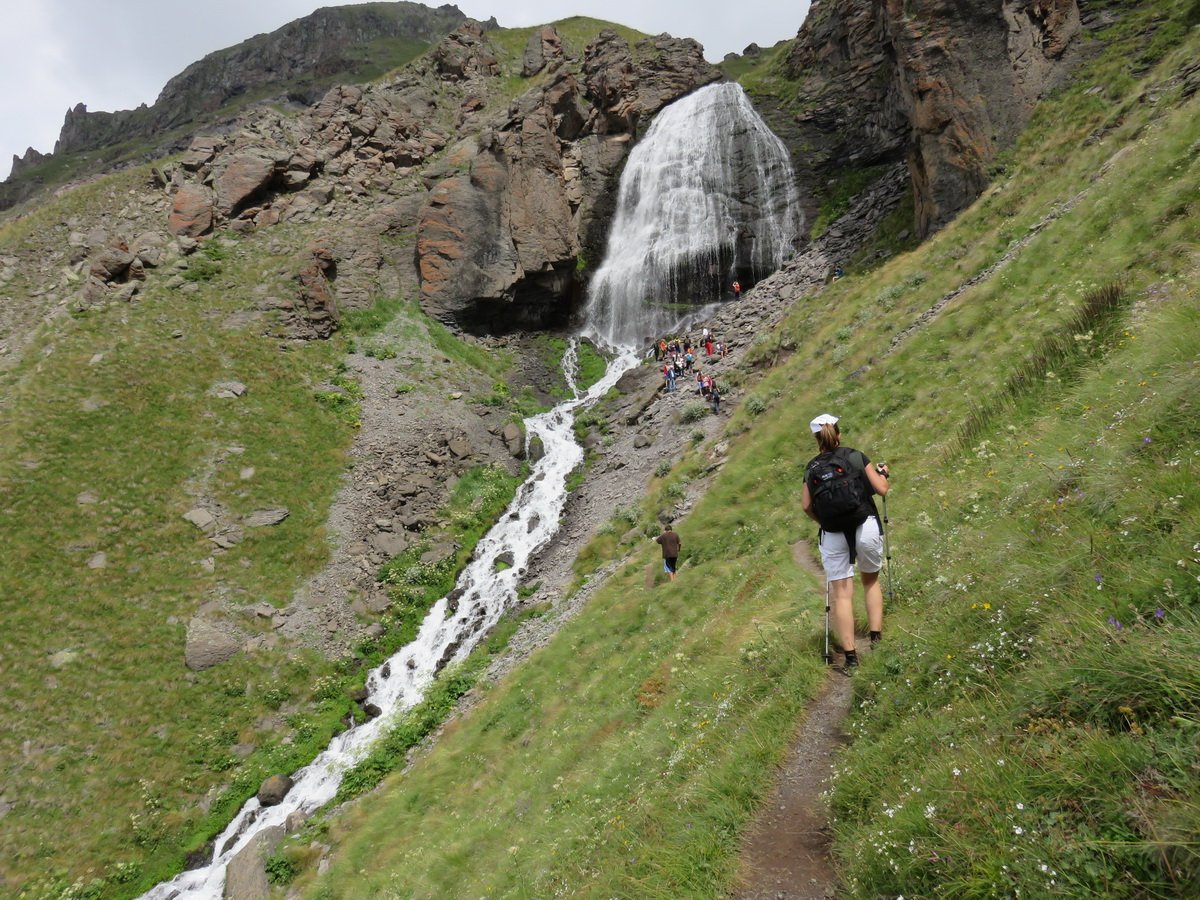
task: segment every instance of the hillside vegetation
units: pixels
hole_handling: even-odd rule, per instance
[[[624,560],[586,609],[526,665],[495,686],[402,775],[280,850],[279,866],[307,896],[722,896],[735,882],[739,833],[761,799],[807,700],[821,683],[822,586],[794,565],[789,545],[815,535],[798,510],[802,468],[814,451],[807,420],[826,409],[843,417],[846,442],[892,464],[893,589],[882,646],[855,676],[854,741],[842,756],[830,800],[846,887],[853,896],[1194,896],[1200,889],[1200,775],[1195,766],[1200,710],[1199,384],[1200,109],[1194,3],[1128,4],[1072,87],[1045,103],[983,198],[936,237],[879,268],[856,270],[796,308],[777,334],[763,334],[754,357],[763,373],[728,427],[729,450],[704,444],[654,482],[640,506],[620,509],[598,546]],[[654,583],[656,514],[705,484],[704,496],[680,526],[686,562],[676,583]],[[314,870],[325,845],[333,848],[328,873]]]
[[[167,251],[133,297],[85,310],[71,302],[91,260],[74,257],[70,234],[100,228],[129,236],[162,231],[170,205],[147,165],[62,190],[53,198],[6,214],[0,226],[4,332],[0,360],[0,530],[6,538],[0,576],[0,718],[7,726],[0,738],[0,894],[45,897],[133,897],[211,852],[209,843],[267,776],[301,767],[364,710],[350,699],[370,669],[411,639],[430,602],[445,593],[481,535],[509,502],[519,468],[498,437],[475,441],[470,457],[440,470],[433,489],[445,496],[416,542],[371,574],[391,602],[385,611],[367,608],[353,589],[320,602],[340,604],[344,634],[323,625],[285,630],[280,615],[304,606],[297,598],[331,562],[330,514],[338,490],[372,462],[350,452],[368,403],[363,372],[382,369],[374,402],[405,404],[412,434],[388,435],[388,457],[444,428],[492,415],[499,424],[541,411],[548,396],[566,391],[557,368],[564,340],[531,341],[525,354],[461,338],[419,311],[410,279],[385,270],[365,286],[373,305],[341,309],[341,329],[330,341],[297,341],[287,318],[313,243],[329,239],[324,219],[285,223],[255,232],[213,234],[194,252]],[[197,672],[184,664],[192,623],[205,614],[246,640],[232,659]],[[287,517],[275,527],[247,528],[224,546],[183,517],[199,504],[238,524],[258,509],[287,509]],[[532,29],[496,32],[503,73],[493,90],[514,96],[538,80],[520,77],[521,53]],[[436,726],[471,679],[459,671],[422,708],[418,739]],[[564,41],[577,53],[607,22],[574,18],[561,24]],[[469,664],[476,667],[500,651],[515,624],[506,621]],[[453,554],[432,566],[419,562],[423,553],[441,541],[455,545]],[[387,235],[388,247],[408,257],[415,237],[411,229]],[[595,382],[604,361],[584,350],[581,383]],[[221,385],[237,381],[246,391],[233,397]]]

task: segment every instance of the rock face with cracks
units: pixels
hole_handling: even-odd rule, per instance
[[[906,159],[914,191],[917,233],[929,234],[974,200],[986,183],[986,168],[997,152],[1009,146],[1028,121],[1038,100],[1063,83],[1081,52],[1079,39],[1084,23],[1078,0],[885,0],[867,4],[854,0],[820,0],[814,2],[786,61],[786,71],[800,86],[790,116],[779,111],[769,118],[793,148],[805,147],[794,155],[801,182],[811,188],[850,168]],[[807,214],[814,212],[819,200],[809,190]]]
[[[565,65],[558,33],[550,25],[532,34],[523,62],[526,71],[547,71],[550,77],[512,102],[505,116],[451,150],[455,171],[435,185],[419,217],[417,252],[423,305],[431,313],[483,332],[561,323],[571,313],[581,291],[580,263],[601,258],[620,166],[645,119],[673,100],[720,77],[704,60],[698,43],[662,36],[631,46],[608,30],[586,49],[580,66]]]

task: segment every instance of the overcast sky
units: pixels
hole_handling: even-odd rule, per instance
[[[153,102],[167,80],[206,54],[278,28],[323,6],[346,4],[331,0],[72,0],[5,0],[0,25],[5,37],[0,58],[0,180],[8,176],[12,154],[23,155],[29,145],[42,152],[51,152],[67,109],[82,101],[92,111],[127,109]],[[653,34],[664,32],[699,39],[712,62],[753,42],[765,47],[795,35],[808,9],[810,0],[562,0],[535,2],[520,0],[461,0],[456,4],[466,15],[483,20],[494,16],[503,27],[529,26],[574,15],[586,15],[617,22]]]

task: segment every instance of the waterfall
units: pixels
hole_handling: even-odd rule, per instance
[[[396,721],[397,717],[420,701],[447,653],[454,662],[464,658],[515,602],[517,586],[531,559],[557,532],[566,498],[566,477],[585,457],[572,432],[575,414],[604,396],[638,360],[632,348],[648,336],[667,331],[682,319],[668,304],[717,299],[726,280],[758,277],[776,269],[791,251],[800,221],[796,192],[785,148],[756,115],[739,86],[726,83],[705,88],[663,110],[626,165],[607,257],[595,276],[585,332],[619,351],[603,377],[581,396],[575,387],[576,345],[572,341],[562,364],[573,397],[546,413],[525,419],[528,436],[541,438],[545,451],[501,519],[478,544],[473,559],[458,579],[456,607],[443,597],[431,608],[416,638],[368,676],[369,700],[382,714],[337,736],[312,763],[292,775],[296,784],[280,804],[266,808],[251,798],[216,841],[210,863],[154,887],[141,900],[219,900],[223,893],[227,863],[264,829],[283,825],[293,812],[311,813],[335,797],[343,776]],[[498,571],[495,561],[505,552],[513,553],[513,566]]]
[[[791,254],[802,223],[798,195],[787,149],[759,117],[741,87],[731,82],[707,86],[664,108],[630,154],[620,181],[618,206],[611,229],[606,257],[593,279],[585,312],[585,334],[612,347],[637,346],[681,326],[680,305],[717,302],[735,279],[751,282],[776,270]]]

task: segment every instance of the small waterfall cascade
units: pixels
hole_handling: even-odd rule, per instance
[[[283,824],[294,811],[313,812],[335,796],[343,776],[396,721],[397,717],[420,701],[448,650],[452,662],[463,659],[515,601],[517,586],[531,559],[557,532],[566,499],[566,478],[585,456],[573,436],[575,412],[596,402],[638,361],[634,348],[651,337],[677,328],[684,319],[675,306],[715,301],[734,278],[750,281],[777,269],[790,254],[801,224],[798,197],[786,149],[758,117],[739,85],[723,84],[706,87],[664,109],[631,154],[624,173],[607,255],[593,281],[584,334],[619,351],[602,378],[582,395],[575,386],[576,344],[571,342],[563,367],[573,397],[546,413],[526,419],[527,436],[540,438],[545,452],[498,523],[484,536],[456,586],[461,592],[456,608],[442,597],[428,613],[416,638],[368,676],[369,699],[383,714],[340,734],[311,764],[293,774],[295,785],[280,804],[266,808],[251,798],[216,841],[211,862],[152,888],[141,900],[220,900],[228,864],[259,832]],[[514,565],[497,571],[496,560],[511,551]]]
[[[293,811],[311,812],[335,797],[343,775],[391,727],[402,712],[416,705],[436,675],[438,662],[453,644],[452,663],[465,657],[516,600],[518,582],[534,554],[557,532],[566,499],[566,477],[585,457],[572,432],[575,412],[604,396],[637,360],[630,351],[612,359],[603,378],[580,396],[575,385],[576,345],[573,340],[564,358],[564,371],[573,396],[548,412],[525,419],[527,438],[540,437],[545,451],[503,516],[478,544],[472,561],[460,576],[456,587],[463,591],[455,611],[444,597],[427,614],[416,638],[368,676],[369,701],[382,709],[382,715],[338,735],[313,763],[293,774],[295,785],[279,805],[263,808],[255,797],[248,801],[216,841],[211,863],[160,884],[142,896],[142,900],[221,900],[227,864],[264,828],[283,825]],[[513,566],[497,571],[496,559],[505,552],[513,553]]]
[[[630,154],[620,181],[618,205],[610,234],[606,258],[594,276],[586,309],[584,334],[611,347],[640,346],[681,326],[681,307],[718,301],[735,279],[750,283],[778,269],[791,255],[802,224],[799,197],[787,149],[757,114],[742,88],[733,82],[706,86],[664,108]]]

